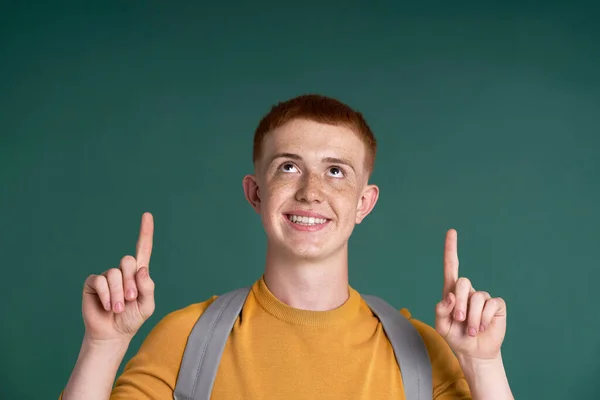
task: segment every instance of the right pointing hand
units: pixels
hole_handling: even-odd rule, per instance
[[[82,310],[85,327],[85,336],[92,341],[110,341],[115,340],[130,341],[141,326],[152,314],[155,308],[154,297],[154,283],[149,275],[149,265],[152,249],[154,225],[152,213],[143,213],[139,237],[136,248],[136,257],[128,256],[123,257],[118,268],[112,268],[99,275],[90,275],[85,282],[83,292]]]

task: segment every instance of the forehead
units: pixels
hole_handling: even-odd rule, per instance
[[[332,125],[309,120],[297,119],[289,122],[282,126],[277,128],[265,136],[263,144],[263,159],[268,159],[274,154],[281,152],[295,153],[304,158],[342,156],[353,161],[357,167],[362,167],[366,153],[365,145],[355,132],[347,127],[339,125]]]

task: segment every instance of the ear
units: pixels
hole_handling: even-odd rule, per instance
[[[358,203],[356,218],[356,224],[360,224],[365,217],[373,210],[378,199],[379,193],[379,188],[375,185],[367,185],[363,191],[362,195]]]
[[[248,202],[257,213],[260,213],[260,190],[257,183],[255,175],[246,175],[243,179],[243,185],[245,197]]]

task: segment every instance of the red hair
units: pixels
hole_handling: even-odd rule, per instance
[[[321,123],[344,126],[354,131],[366,146],[366,156],[365,165],[369,173],[373,170],[377,147],[376,140],[370,128],[361,113],[354,110],[347,105],[333,98],[314,94],[308,94],[296,97],[273,106],[267,115],[262,118],[255,131],[253,146],[253,160],[254,164],[260,158],[264,137],[275,129],[295,119],[306,119]]]

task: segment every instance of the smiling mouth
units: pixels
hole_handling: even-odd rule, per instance
[[[316,226],[325,224],[330,220],[323,218],[317,218],[313,217],[301,216],[290,214],[285,214],[288,220],[295,224],[306,226]]]

